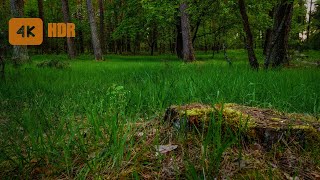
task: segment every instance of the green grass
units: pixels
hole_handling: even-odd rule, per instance
[[[184,64],[173,56],[165,55],[155,57],[143,56],[107,56],[105,62],[96,62],[92,60],[92,56],[81,56],[76,60],[70,61],[70,68],[63,69],[37,68],[36,64],[44,60],[58,59],[67,60],[65,55],[53,56],[49,55],[32,57],[33,62],[16,69],[8,67],[5,82],[0,81],[0,169],[5,168],[0,175],[5,177],[14,175],[18,178],[25,177],[44,177],[48,176],[73,178],[107,176],[110,170],[117,171],[124,168],[123,162],[138,162],[139,157],[133,157],[127,150],[134,147],[137,142],[131,139],[133,128],[127,123],[139,121],[145,122],[161,115],[167,107],[173,104],[185,104],[195,102],[210,104],[221,102],[230,102],[253,106],[269,107],[288,112],[306,113],[319,116],[320,108],[320,71],[316,68],[286,69],[254,72],[247,67],[246,55],[243,51],[231,50],[228,56],[235,62],[231,68],[223,59],[223,54],[216,54],[212,60],[212,55],[202,53],[198,56],[199,62],[191,64]],[[138,167],[132,172],[132,177],[142,176]],[[45,167],[54,172],[46,172],[40,168]],[[260,51],[258,57],[262,61]]]

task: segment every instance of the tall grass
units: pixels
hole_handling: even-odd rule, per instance
[[[142,119],[146,121],[161,115],[165,108],[173,104],[184,104],[194,102],[199,102],[209,104],[220,102],[232,102],[248,105],[275,108],[284,111],[306,113],[318,116],[320,111],[320,70],[315,68],[303,69],[286,69],[279,71],[251,71],[244,60],[246,56],[241,52],[231,51],[229,56],[234,60],[234,64],[231,68],[222,60],[223,56],[219,53],[213,60],[210,55],[203,54],[199,56],[200,61],[193,64],[184,64],[174,57],[167,55],[151,57],[108,56],[106,62],[95,62],[85,55],[74,61],[70,61],[71,68],[63,69],[38,68],[35,64],[41,61],[59,58],[54,56],[35,56],[32,63],[16,69],[9,67],[5,82],[0,82],[0,177],[11,176],[32,178],[50,176],[77,178],[85,177],[89,175],[97,177],[109,173],[108,169],[120,170],[124,161],[129,161],[130,157],[127,150],[133,147],[136,142],[127,140],[131,138],[132,128],[127,124]],[[215,144],[216,154],[211,157],[213,161],[218,161],[220,155],[227,145],[220,142],[227,142],[217,138],[222,134],[213,134],[204,139],[204,146],[208,147],[210,143]],[[140,176],[135,171],[132,176]],[[215,164],[211,167],[216,171]]]

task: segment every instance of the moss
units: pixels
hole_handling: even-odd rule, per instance
[[[200,116],[207,115],[215,111],[214,110],[213,108],[205,108],[201,109],[197,108],[193,108],[195,109],[192,109],[184,111],[185,115],[190,116]]]
[[[238,110],[231,108],[237,105],[235,104],[226,104],[224,107],[223,112],[223,116],[227,123],[232,126],[239,127],[244,127],[248,129],[248,128],[252,128],[256,127],[257,124],[255,122],[249,115],[242,112]]]
[[[276,121],[281,121],[283,119],[279,118],[273,117],[275,118],[271,118],[271,120]]]
[[[314,130],[314,128],[312,126],[308,125],[295,125],[290,128],[295,129],[308,130]]]

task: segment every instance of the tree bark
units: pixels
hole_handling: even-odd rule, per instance
[[[83,32],[82,28],[78,28],[77,31],[77,35],[76,42],[77,40],[76,44],[78,44],[77,47],[78,52],[83,53],[85,52],[84,39]],[[83,19],[83,14],[82,9],[83,1],[81,0],[77,0],[77,4],[76,17],[75,17],[78,21],[82,22],[84,18]]]
[[[1,79],[5,79],[5,62],[3,58],[2,57],[1,52],[0,54],[0,77]]]
[[[184,61],[189,62],[191,62],[195,60],[195,58],[193,46],[191,36],[190,25],[189,20],[189,16],[187,12],[188,4],[185,2],[180,5],[181,19],[182,40],[183,44],[183,57]]]
[[[293,4],[294,3],[289,0],[282,0],[278,5],[275,12],[274,19],[274,23],[272,33],[272,40],[269,44],[267,57],[265,63],[265,68],[267,69],[271,63],[273,68],[274,67],[278,67],[283,64],[288,62],[288,45],[289,35],[291,28],[291,23],[293,11]]]
[[[69,9],[68,0],[61,0],[62,4],[62,8],[64,20],[65,23],[67,23],[71,22]],[[67,37],[68,54],[71,59],[75,58],[76,54],[75,50],[75,46],[74,39],[72,38]]]
[[[309,42],[310,32],[311,25],[310,27],[311,23],[312,12],[312,8],[313,0],[311,0],[310,5],[309,16],[308,20],[307,33],[307,42]]]
[[[104,16],[104,5],[103,0],[99,0],[99,10],[100,14],[99,12],[100,16],[100,40],[103,54],[104,52],[105,54],[105,31]]]
[[[179,15],[177,19],[176,30],[176,38],[175,49],[177,56],[179,59],[183,59],[183,41],[182,37],[181,22],[181,18]]]
[[[256,57],[253,46],[253,37],[250,26],[247,13],[246,10],[245,4],[244,0],[238,0],[240,11],[243,23],[245,34],[246,32],[246,46],[248,53],[249,62],[251,67],[252,68],[257,70],[259,68],[259,64]]]
[[[92,42],[95,58],[98,61],[103,59],[102,54],[102,52],[99,38],[98,37],[97,28],[94,15],[94,11],[93,9],[91,0],[86,0],[87,4],[88,15],[90,24],[92,40]]]
[[[47,42],[46,35],[45,31],[46,33],[46,28],[44,18],[43,2],[43,0],[37,0],[38,6],[38,11],[39,17],[43,22],[43,42],[41,46],[41,52],[43,53],[47,51],[47,46],[48,48]]]
[[[158,29],[156,24],[154,24],[150,34],[150,39],[148,43],[149,43],[150,51],[152,57],[154,54],[155,49],[156,51],[156,46],[157,40],[158,30],[156,29]]]
[[[271,27],[267,29],[266,32],[264,46],[263,53],[265,56],[268,54],[267,50],[268,52],[268,47],[271,40],[272,33],[272,29]],[[269,10],[269,16],[272,20],[273,19],[274,11],[275,10],[271,10],[270,12]]]
[[[13,52],[12,59],[15,66],[16,66],[29,60],[28,49],[27,51],[27,46],[13,46]],[[22,0],[10,0],[11,9],[12,17],[18,18],[22,18],[24,15],[24,1]]]
[[[199,18],[196,24],[195,30],[194,33],[192,40],[193,45],[194,44],[197,37],[197,35],[199,28],[201,24],[201,18]]]

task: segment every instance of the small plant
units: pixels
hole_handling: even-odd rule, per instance
[[[55,60],[50,60],[41,62],[37,64],[37,67],[42,68],[47,68],[45,67],[49,68],[64,69],[71,67],[69,66],[71,65],[67,62],[61,61],[54,59]]]

